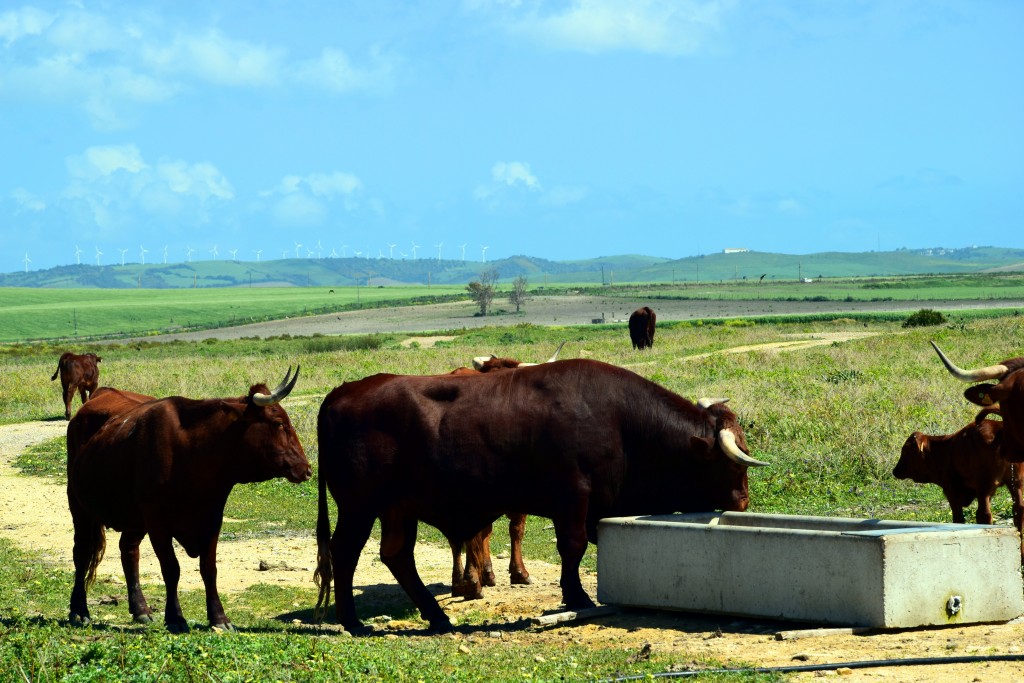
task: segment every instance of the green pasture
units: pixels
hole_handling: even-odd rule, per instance
[[[981,365],[1020,355],[1024,346],[1024,321],[1016,317],[962,317],[934,327],[906,328],[895,318],[820,319],[681,323],[660,326],[653,351],[632,351],[619,326],[547,327],[525,325],[454,332],[456,339],[433,346],[403,346],[399,335],[257,339],[226,341],[85,345],[82,349],[103,350],[102,383],[151,395],[224,396],[244,394],[251,382],[277,383],[288,367],[302,363],[301,378],[285,404],[316,471],[315,418],[323,395],[342,382],[378,372],[422,374],[447,372],[486,352],[540,362],[563,340],[562,358],[589,357],[626,367],[686,397],[726,396],[741,420],[754,456],[772,465],[751,471],[751,511],[950,522],[951,515],[939,488],[894,480],[891,473],[903,441],[914,430],[943,435],[964,426],[977,411],[961,396],[963,387],[945,371],[927,342],[934,339],[961,366]],[[657,653],[648,661],[632,662],[621,648],[552,647],[530,644],[527,633],[514,648],[480,637],[470,657],[460,657],[456,640],[413,634],[350,639],[317,632],[309,623],[316,589],[289,591],[268,587],[225,595],[225,608],[242,632],[224,637],[206,630],[201,592],[184,596],[186,617],[195,621],[193,634],[176,637],[130,624],[123,603],[89,630],[72,630],[65,625],[71,568],[56,566],[38,554],[0,542],[0,680],[581,680],[664,671],[672,662]],[[315,516],[316,479],[298,486],[279,481],[235,487],[226,516],[243,521],[225,524],[225,537],[312,534]],[[59,386],[50,380],[60,346],[40,343],[9,350],[0,380],[0,423],[64,419]],[[22,454],[17,464],[27,476],[63,477],[64,439],[56,439]],[[531,518],[524,547],[525,560],[558,561],[548,520]],[[419,617],[401,594],[390,601],[356,601],[363,620],[385,616],[416,621]],[[466,634],[499,628],[483,613],[456,624]],[[994,515],[1005,525],[1012,514],[1008,493],[1002,489],[993,502]],[[817,337],[823,344],[782,352],[765,345]],[[502,524],[497,524],[493,544],[499,553],[509,544]],[[445,546],[440,534],[423,526],[420,541]],[[123,586],[113,583],[97,588],[93,595],[123,593]],[[831,341],[836,334],[862,335],[847,341]],[[595,571],[593,548],[583,570]],[[147,593],[160,596],[163,586],[153,585]]]

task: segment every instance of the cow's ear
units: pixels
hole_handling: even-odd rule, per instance
[[[96,362],[101,362],[102,360],[102,358],[98,356],[96,358]]]
[[[998,399],[993,394],[993,389],[998,385],[988,384],[978,384],[970,387],[964,391],[964,395],[967,400],[977,405],[985,407],[994,405],[998,403]]]
[[[923,454],[925,453],[926,437],[922,432],[914,432],[913,437],[917,446],[918,450]]]
[[[245,409],[245,404],[239,404],[221,400],[220,405],[221,410],[226,414],[230,421],[234,421],[242,417]]]

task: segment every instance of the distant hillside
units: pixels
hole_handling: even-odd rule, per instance
[[[134,264],[97,266],[82,264],[0,275],[0,287],[93,288],[145,288],[315,286],[386,286],[390,284],[463,284],[477,278],[484,269],[496,268],[501,281],[507,282],[520,275],[526,276],[532,286],[560,283],[655,283],[740,280],[768,278],[778,280],[1005,271],[1024,270],[1024,250],[995,247],[971,247],[959,249],[933,249],[851,253],[831,252],[801,255],[755,252],[719,253],[676,259],[636,255],[613,256],[574,261],[553,261],[523,255],[489,262],[425,259],[408,260],[351,258],[287,259],[256,262],[220,260],[167,264]]]

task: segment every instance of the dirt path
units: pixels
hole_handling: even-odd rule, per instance
[[[486,630],[452,636],[467,641],[491,636],[522,643],[544,642],[622,648],[642,657],[646,649],[671,657],[683,668],[704,668],[717,661],[729,665],[779,666],[827,664],[872,660],[1024,653],[1024,622],[882,632],[854,635],[824,635],[789,641],[776,640],[775,633],[808,625],[641,610],[627,610],[591,621],[571,623],[540,629]],[[58,566],[71,568],[72,527],[63,487],[46,480],[19,475],[10,464],[19,453],[32,444],[63,434],[65,422],[34,422],[0,427],[0,535],[39,553]],[[258,583],[286,586],[310,586],[316,546],[311,536],[279,536],[270,541],[221,541],[218,550],[218,580],[230,614],[230,593]],[[467,611],[486,613],[495,627],[557,610],[559,604],[558,567],[526,558],[535,582],[530,586],[509,586],[499,571],[499,586],[487,589],[484,600],[467,602],[440,592],[439,603],[454,618]],[[1022,662],[994,662],[932,666],[870,668],[841,671],[844,680],[955,683],[974,681],[998,683],[1021,680]],[[421,544],[417,548],[417,563],[425,582],[441,591],[450,579],[450,551]],[[395,582],[375,556],[376,550],[370,543],[364,551],[356,577],[357,586],[376,591]],[[197,563],[178,550],[184,588],[201,588]],[[159,571],[150,549],[143,544],[143,582],[160,583]],[[122,581],[116,551],[104,559],[100,571],[113,577],[116,586]],[[584,587],[596,596],[596,576],[584,575]],[[419,628],[416,624],[393,622],[387,627],[401,630]],[[795,673],[796,681],[836,673]],[[123,605],[98,609],[101,620],[105,610],[123,609]],[[273,567],[268,571],[259,571],[260,560]]]

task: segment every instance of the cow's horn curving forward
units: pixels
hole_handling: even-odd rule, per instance
[[[718,432],[718,442],[722,450],[730,459],[739,464],[743,464],[749,466],[767,466],[771,463],[769,463],[755,459],[743,452],[737,444],[735,434],[726,428]]]
[[[299,373],[300,365],[297,365],[294,376],[291,376],[291,369],[290,366],[283,381],[269,394],[255,393],[252,400],[258,406],[269,406],[279,402],[290,394],[297,380]]]
[[[986,367],[973,370],[965,370],[960,368],[950,361],[933,340],[931,344],[939,356],[941,360],[951,375],[960,380],[966,382],[974,382],[1000,378],[1007,373],[1009,368],[1005,365],[1001,364]]]

